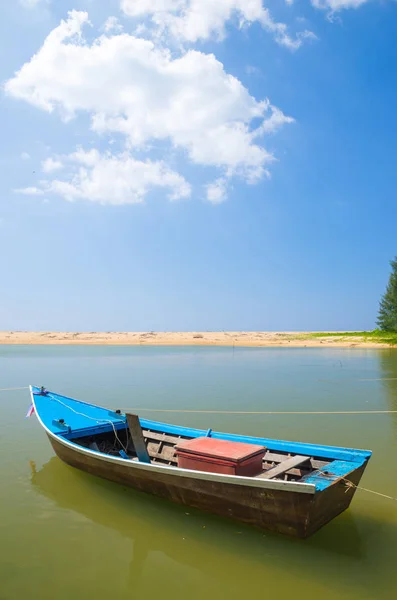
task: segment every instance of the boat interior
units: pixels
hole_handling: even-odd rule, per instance
[[[137,453],[135,449],[139,441],[143,442],[146,448],[150,463],[178,467],[178,458],[175,446],[186,440],[193,439],[193,436],[174,435],[167,433],[144,428],[138,431],[138,437],[143,436],[136,441],[134,433],[131,435],[130,427],[124,429],[117,429],[117,437],[115,431],[111,431],[74,439],[73,442],[89,449],[113,456],[128,458],[132,460],[138,460]],[[314,456],[302,455],[266,449],[262,461],[262,470],[253,477],[286,481],[304,482],[307,477],[319,469],[327,466],[333,460],[325,460]]]

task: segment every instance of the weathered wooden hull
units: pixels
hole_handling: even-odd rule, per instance
[[[199,479],[173,473],[172,469],[160,473],[153,470],[140,468],[130,461],[116,463],[106,460],[94,453],[88,452],[47,433],[53,448],[58,457],[66,463],[83,471],[178,503],[261,528],[301,538],[307,537],[349,507],[355,491],[354,487],[346,487],[345,479],[338,479],[321,492],[315,494],[303,493],[285,489],[267,489],[242,483],[238,484],[203,478]],[[354,485],[359,482],[366,465],[364,464],[349,473],[348,478]]]

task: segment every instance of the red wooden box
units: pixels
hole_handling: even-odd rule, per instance
[[[182,441],[175,447],[179,467],[188,469],[225,474],[247,476],[254,476],[258,474],[262,471],[262,463],[263,457],[266,451],[265,447],[251,444],[215,439],[208,437],[202,437],[190,440]]]

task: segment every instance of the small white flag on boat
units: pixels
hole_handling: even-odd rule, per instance
[[[31,403],[26,415],[26,418],[32,417],[31,416],[35,411],[35,409],[33,403]]]

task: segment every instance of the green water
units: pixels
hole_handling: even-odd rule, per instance
[[[397,597],[397,502],[357,491],[351,509],[308,540],[301,541],[259,531],[185,508],[100,480],[63,465],[54,455],[35,417],[24,419],[29,403],[28,390],[0,392],[0,599],[148,599],[177,600],[262,598],[387,599]],[[0,388],[38,384],[81,399],[115,407],[177,408],[219,410],[397,410],[397,351],[345,349],[267,349],[122,347],[0,346]],[[158,414],[141,411],[142,416],[189,425],[254,435],[373,449],[374,454],[361,484],[397,498],[397,415],[293,416]]]

